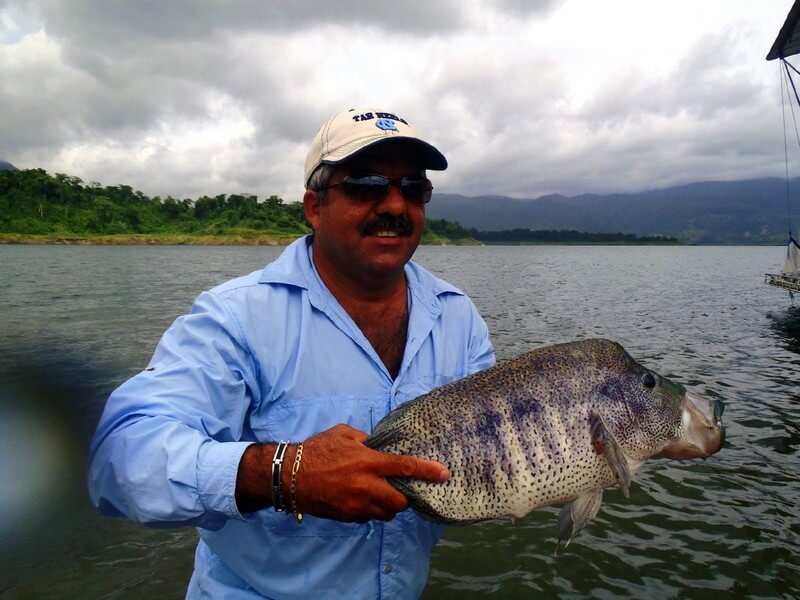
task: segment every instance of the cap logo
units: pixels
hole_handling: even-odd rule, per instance
[[[380,129],[386,131],[398,131],[397,127],[394,121],[390,119],[386,118],[381,118],[376,121],[375,125]]]

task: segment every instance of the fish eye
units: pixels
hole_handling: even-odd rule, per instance
[[[649,389],[653,389],[656,385],[656,379],[652,373],[646,372],[641,378],[642,383],[645,387]]]

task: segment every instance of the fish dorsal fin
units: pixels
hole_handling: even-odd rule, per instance
[[[605,425],[601,417],[597,412],[593,412],[590,416],[591,436],[592,445],[596,453],[603,455],[607,461],[612,471],[617,479],[618,484],[626,498],[629,498],[629,489],[631,481],[631,475],[627,460],[621,447],[613,435]]]
[[[574,537],[597,513],[602,503],[603,488],[596,488],[578,498],[561,509],[558,520],[558,540],[556,548],[557,553],[559,543],[566,540],[564,547],[566,548]]]

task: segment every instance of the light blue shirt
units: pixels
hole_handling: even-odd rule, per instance
[[[200,295],[188,315],[178,318],[162,338],[148,367],[111,394],[91,446],[88,476],[91,499],[102,512],[159,527],[196,525],[201,536],[187,598],[410,598],[419,596],[427,579],[429,555],[444,529],[406,510],[387,523],[348,524],[306,515],[301,526],[291,516],[268,509],[245,515],[238,512],[234,496],[238,464],[247,445],[286,439],[296,443],[342,422],[368,433],[391,409],[434,388],[492,365],[495,359],[485,323],[467,296],[412,262],[405,267],[411,302],[406,348],[398,376],[394,380],[366,338],[320,280],[311,260],[310,236],[296,241],[265,269],[231,281]]]

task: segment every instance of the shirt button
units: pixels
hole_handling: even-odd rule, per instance
[[[387,573],[387,574],[392,572],[393,570],[393,565],[391,564],[387,564],[385,567],[384,572]]]

